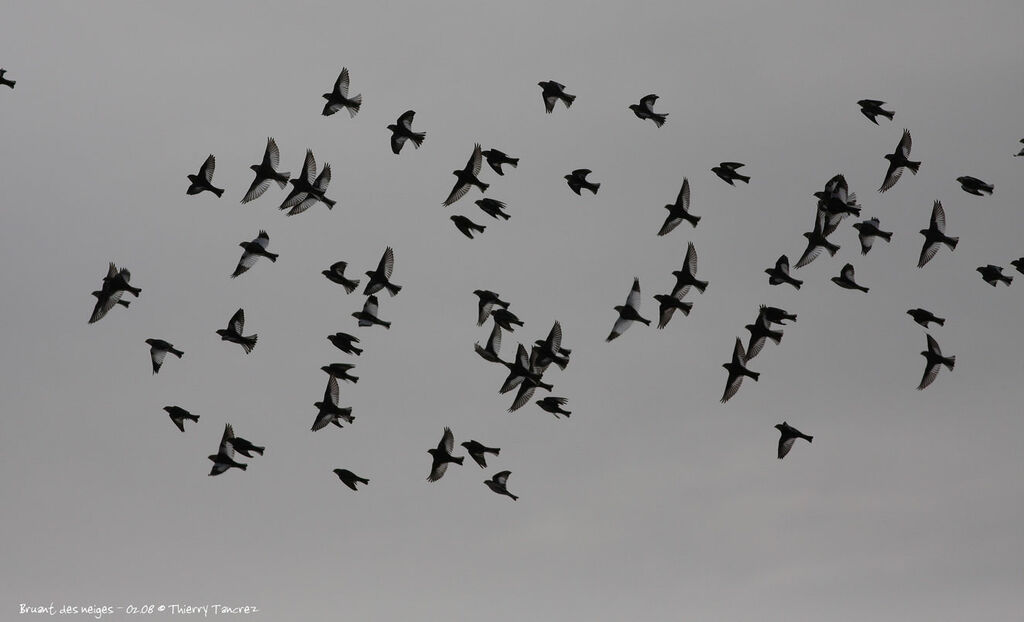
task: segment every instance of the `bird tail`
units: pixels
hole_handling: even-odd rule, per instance
[[[480,225],[472,224],[471,222],[471,228],[476,231],[483,233],[486,227],[484,225]]]
[[[255,446],[251,449],[260,455],[260,456],[264,456],[265,447],[255,447]]]
[[[758,372],[754,372],[747,370],[748,375],[755,381],[758,381],[760,373]]]
[[[332,209],[336,204],[336,201],[328,198],[324,196],[323,198],[322,196],[322,201],[324,202],[328,209]]]
[[[917,174],[921,163],[920,161],[916,162],[907,161],[906,166],[913,174]]]
[[[130,303],[130,301],[126,300],[119,300],[117,304],[121,305],[127,308],[129,307]]]
[[[805,437],[808,442],[812,442],[813,440],[813,436],[809,435],[805,435]]]
[[[358,356],[364,351],[361,349],[357,349],[359,348],[352,347],[351,350],[354,355]]]
[[[944,326],[946,320],[941,318],[935,318],[935,322],[940,326]]]
[[[508,158],[506,162],[514,168],[518,168],[517,167],[519,161],[519,158]]]
[[[709,283],[708,281],[702,281],[694,280],[694,287],[698,289],[702,294],[706,288]]]
[[[191,421],[198,422],[199,418],[199,416],[198,415],[186,414],[181,415],[186,419]]]
[[[860,289],[860,290],[866,293],[870,290],[868,289],[870,288],[862,286],[858,288]]]
[[[662,127],[666,121],[668,114],[664,113],[665,114],[653,114],[652,119],[656,125],[656,127]]]
[[[575,100],[577,96],[562,93],[561,99],[565,104],[566,108],[570,108],[572,104]]]
[[[218,198],[222,196],[225,190],[217,188],[212,188],[212,190]]]
[[[352,381],[350,382],[357,383],[359,379],[360,378],[352,376],[348,376],[346,377]]]
[[[737,173],[736,178],[737,179],[744,182],[745,183],[749,184],[750,178],[750,176],[746,176],[738,175]]]
[[[464,456],[459,456],[461,457],[453,457],[453,462],[459,465],[462,465],[464,460]]]
[[[826,239],[825,243],[825,247],[828,252],[830,256],[834,256],[840,247],[838,245],[829,243],[828,243]]]
[[[355,117],[359,111],[362,104],[362,98],[361,94],[356,94],[350,101],[351,103],[348,107],[350,117]]]
[[[355,481],[361,483],[365,484],[369,484],[369,482],[370,480],[366,478],[356,478]]]
[[[489,184],[483,183],[481,182],[478,187],[480,188],[481,192],[486,192],[489,186]]]
[[[1004,276],[1000,279],[1008,285],[1010,285],[1012,282],[1013,277],[1011,276]]]
[[[646,326],[650,326],[651,321],[643,318],[639,318],[639,322],[640,321]]]
[[[942,362],[951,372],[954,368],[956,358],[955,356],[951,356],[942,360]]]
[[[767,335],[769,339],[771,339],[774,343],[779,344],[783,336],[783,331],[769,331]]]
[[[951,250],[955,249],[958,243],[959,238],[957,237],[951,237],[944,241]]]
[[[882,237],[886,242],[890,242],[892,237],[892,232],[879,232],[879,237]]]
[[[251,352],[254,348],[257,342],[258,335],[254,335],[250,337],[242,337],[242,341],[241,345],[247,354]]]
[[[237,463],[238,468],[239,468],[244,471],[245,470],[247,469],[247,464],[241,463]]]
[[[594,183],[589,187],[594,194],[596,195],[601,185],[601,183]]]
[[[887,118],[892,121],[894,117],[894,111],[888,111],[880,110],[878,114]]]
[[[280,188],[286,187],[288,181],[291,175],[291,172],[280,172],[277,177],[274,178],[274,181],[278,184]]]
[[[351,294],[359,285],[359,281],[357,280],[351,283],[343,283],[342,285],[345,290],[347,294]]]
[[[803,281],[801,280],[792,279],[791,282],[796,289],[799,290],[803,283]]]
[[[390,283],[386,283],[385,287],[391,296],[397,295],[402,288],[402,286],[396,285]]]
[[[383,326],[387,329],[390,329],[391,325],[391,322],[389,321],[380,321]]]
[[[514,500],[518,500],[519,497],[518,496],[511,493],[508,493],[508,497],[509,496]]]
[[[276,262],[276,261],[279,256],[279,254],[271,253],[267,252],[269,253],[266,253],[267,258],[272,262]]]
[[[412,133],[409,138],[417,149],[421,146],[426,136],[426,132],[420,133]]]
[[[141,288],[137,288],[127,287],[127,290],[133,295],[137,297],[138,297],[141,292]]]
[[[173,354],[180,359],[183,355],[183,351],[172,349],[168,350]]]
[[[10,88],[14,89],[16,82],[15,80],[6,80],[5,83],[9,85]]]
[[[682,217],[689,222],[693,227],[696,227],[701,217],[688,214]]]

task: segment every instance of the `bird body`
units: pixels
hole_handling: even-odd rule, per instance
[[[321,370],[328,374],[349,382],[357,383],[360,378],[350,375],[350,371],[355,368],[355,364],[343,363],[333,363],[326,366],[322,366]]]
[[[911,315],[914,321],[927,329],[930,322],[934,322],[943,327],[946,319],[939,318],[927,310],[920,308],[907,310],[907,314]]]
[[[360,477],[351,471],[346,469],[336,468],[333,471],[338,477],[341,482],[352,490],[357,490],[357,484],[362,483],[360,484],[368,485],[369,479]]]
[[[682,268],[671,273],[676,277],[676,283],[672,291],[672,296],[685,297],[691,286],[695,287],[699,292],[703,293],[709,283],[705,281],[698,280],[695,275],[697,271],[697,254],[694,245],[690,242],[687,249]]]
[[[244,329],[244,310],[240,308],[231,318],[226,329],[219,329],[215,332],[221,336],[222,340],[227,341],[241,345],[246,354],[250,353],[256,344],[258,335],[254,334],[250,336],[243,336],[242,333]]]
[[[518,500],[518,497],[507,490],[506,485],[507,479],[510,474],[510,471],[502,471],[493,475],[491,480],[485,480],[484,483],[495,493],[510,497],[514,500]]]
[[[365,302],[362,310],[351,314],[359,321],[357,325],[365,327],[375,325],[382,326],[389,330],[391,326],[391,322],[381,320],[377,315],[379,304],[376,295],[370,295]]]
[[[810,263],[820,255],[822,250],[826,250],[833,257],[840,247],[828,241],[823,232],[825,224],[825,216],[820,210],[816,214],[814,227],[812,231],[803,233],[803,235],[808,241],[807,247],[795,265],[795,268],[800,268]]]
[[[514,330],[513,326],[524,326],[524,322],[519,319],[513,312],[507,310],[507,308],[499,308],[491,310],[491,316],[495,323],[508,331],[513,332]]]
[[[486,343],[486,346],[482,347],[477,343],[473,344],[475,352],[487,361],[497,363],[503,363],[499,355],[501,343],[502,329],[496,322]]]
[[[395,124],[388,125],[386,128],[392,132],[391,143],[391,147],[394,154],[398,155],[407,140],[411,140],[417,150],[422,144],[426,136],[425,132],[413,132],[411,126],[415,113],[412,109],[402,114],[397,120]]]
[[[872,218],[852,225],[858,232],[859,240],[861,245],[862,255],[866,255],[871,249],[876,238],[881,238],[887,242],[891,242],[892,233],[881,230],[879,226],[880,222],[878,218]]]
[[[348,110],[350,117],[356,116],[362,104],[362,97],[360,93],[349,98],[350,77],[347,68],[343,67],[337,79],[331,92],[323,94],[323,98],[327,100],[322,113],[323,116],[329,116],[343,109]]]
[[[1002,282],[1009,286],[1012,282],[1013,276],[1002,275],[1002,267],[990,264],[976,269],[982,276],[985,281],[994,287],[1000,282]]]
[[[229,422],[225,427],[217,453],[209,456],[208,457],[214,464],[209,475],[214,476],[221,474],[231,468],[237,468],[243,471],[247,469],[247,465],[234,460],[235,449],[231,442],[234,437],[233,428]]]
[[[790,276],[789,261],[787,255],[781,255],[773,268],[766,269],[765,271],[769,276],[769,283],[772,285],[779,285],[783,283],[788,283],[798,290],[804,282]]]
[[[475,233],[483,233],[486,227],[473,222],[467,217],[460,215],[452,215],[450,218],[460,232],[468,238],[473,239]]]
[[[0,85],[7,86],[13,90],[15,86],[16,82],[15,80],[6,79],[5,75],[7,70],[5,69],[0,69]]]
[[[358,356],[364,351],[356,347],[352,344],[359,343],[359,339],[349,334],[342,332],[338,332],[338,333],[328,336],[328,340],[339,349],[346,353]]]
[[[144,340],[150,347],[151,359],[153,374],[157,374],[165,358],[168,353],[172,354],[180,359],[183,355],[183,351],[174,348],[174,346],[165,340],[151,338]]]
[[[254,240],[246,242],[242,242],[238,245],[243,248],[243,252],[234,271],[229,277],[236,278],[250,269],[260,257],[265,257],[275,263],[279,255],[266,250],[269,243],[269,236],[265,230],[260,230],[258,235]]]
[[[916,175],[919,169],[921,162],[915,162],[909,160],[912,144],[912,140],[909,131],[905,129],[901,139],[893,153],[884,156],[889,163],[885,178],[878,192],[884,192],[893,187],[900,178],[904,168],[910,169],[911,173]]]
[[[667,113],[654,113],[653,106],[658,98],[657,94],[650,94],[643,97],[638,104],[631,104],[628,109],[632,110],[636,117],[642,120],[649,119],[658,127],[662,127],[666,120],[668,115]]]
[[[592,192],[596,196],[601,184],[588,181],[586,178],[592,171],[588,169],[576,169],[569,174],[564,176],[570,189],[578,195],[581,195],[581,190],[586,189]]]
[[[189,420],[195,422],[199,422],[199,416],[192,414],[186,410],[177,406],[166,406],[162,409],[167,412],[172,422],[178,427],[181,432],[184,432],[184,421]]]
[[[717,166],[712,168],[711,171],[728,184],[734,186],[734,181],[738,180],[748,184],[751,177],[739,174],[738,169],[746,165],[742,163],[734,162],[722,162]]]
[[[750,371],[746,366],[746,356],[740,339],[736,338],[733,354],[730,362],[722,365],[727,370],[728,374],[727,383],[723,395],[721,399],[721,403],[725,403],[738,392],[744,377],[749,377],[756,381],[759,379],[759,373]]]
[[[322,401],[313,403],[319,409],[310,431],[317,431],[332,423],[339,428],[343,428],[339,420],[343,420],[350,424],[354,422],[354,418],[351,414],[352,407],[341,407],[339,401],[339,388],[336,377],[331,373]]]
[[[480,209],[493,218],[500,218],[507,220],[511,217],[507,212],[503,211],[506,207],[506,203],[490,198],[483,198],[474,202]]]
[[[201,167],[198,174],[191,174],[187,176],[191,183],[187,190],[187,194],[192,195],[198,194],[204,191],[208,191],[213,193],[218,197],[222,196],[224,190],[216,187],[212,184],[212,180],[215,168],[215,159],[214,155],[210,154]]]
[[[513,158],[501,151],[493,148],[482,152],[482,155],[486,160],[488,164],[499,176],[503,176],[502,165],[508,165],[516,169],[520,158]]]
[[[479,298],[478,307],[478,315],[477,326],[483,325],[487,318],[489,317],[494,306],[498,306],[506,309],[509,307],[509,303],[501,300],[499,295],[494,292],[487,290],[482,290],[478,289],[473,292]]]
[[[861,109],[861,111],[869,120],[878,125],[876,117],[881,116],[892,120],[894,117],[894,112],[885,110],[881,107],[886,103],[878,100],[864,99],[857,102]]]
[[[471,187],[476,187],[482,192],[486,191],[489,185],[482,182],[478,179],[482,164],[481,144],[476,143],[469,159],[464,168],[452,171],[452,174],[456,176],[457,180],[452,190],[449,195],[443,203],[444,206],[450,206],[468,193]]]
[[[978,196],[982,196],[985,194],[992,195],[994,190],[994,186],[974,177],[968,176],[962,176],[957,178],[957,180],[961,185],[962,189],[966,192]]]
[[[464,456],[454,457],[451,452],[454,450],[454,437],[449,427],[445,427],[442,438],[437,447],[429,449],[428,452],[432,457],[432,462],[431,471],[426,480],[433,482],[439,480],[445,473],[449,463],[454,463],[459,465],[463,464]]]
[[[486,468],[486,458],[485,454],[489,453],[498,456],[500,452],[500,448],[490,448],[474,440],[461,443],[460,445],[464,447],[472,459],[482,468]]]
[[[394,263],[394,252],[391,247],[387,247],[384,252],[376,269],[365,273],[369,278],[363,292],[364,295],[370,295],[375,294],[385,288],[391,296],[396,296],[403,287],[390,282],[393,271]]]
[[[653,297],[659,304],[659,320],[658,329],[664,329],[670,321],[676,310],[680,310],[683,314],[688,316],[692,308],[692,303],[682,301],[682,293],[675,294],[658,294]]]
[[[286,186],[290,176],[290,172],[280,172],[276,170],[279,165],[279,150],[275,140],[271,136],[267,141],[265,152],[261,162],[250,166],[250,169],[254,171],[255,177],[248,190],[241,200],[241,203],[247,203],[261,197],[269,187],[272,182],[276,182],[282,189]]]
[[[322,271],[322,273],[328,280],[341,285],[345,289],[346,293],[351,294],[358,286],[361,280],[355,279],[349,279],[344,276],[344,273],[347,268],[347,262],[343,261],[334,262],[328,269]]]
[[[539,407],[547,412],[552,413],[557,418],[561,415],[567,417],[571,416],[571,411],[568,411],[561,407],[567,403],[568,398],[548,396],[536,402]]]
[[[776,424],[775,428],[779,430],[780,436],[778,447],[778,459],[783,459],[789,452],[798,437],[806,440],[810,443],[814,437],[804,434],[784,421],[782,424]]]
[[[843,267],[839,276],[830,279],[842,288],[862,291],[867,293],[870,289],[857,284],[855,280],[855,272],[852,264],[847,263]]]
[[[933,337],[930,335],[926,335],[927,341],[927,350],[921,352],[920,354],[926,358],[926,367],[921,381],[917,389],[922,390],[930,385],[935,379],[939,371],[940,365],[948,368],[951,372],[954,368],[956,356],[947,357],[943,355],[939,346]]]
[[[542,98],[544,102],[546,113],[552,113],[557,101],[562,101],[567,109],[570,108],[577,96],[565,93],[565,86],[554,81],[544,81],[537,83],[542,89]]]
[[[663,207],[669,212],[661,228],[658,233],[658,236],[663,236],[674,230],[684,219],[696,228],[700,218],[689,213],[690,197],[690,188],[688,179],[684,177],[682,186],[674,204],[668,204]]]
[[[618,313],[618,318],[615,323],[611,332],[605,341],[609,342],[615,339],[629,328],[633,323],[638,321],[649,327],[651,321],[642,317],[639,312],[640,302],[640,289],[639,278],[635,277],[632,287],[627,297],[626,304],[613,307]]]
[[[928,229],[919,230],[921,234],[926,238],[920,254],[918,266],[920,268],[927,264],[937,252],[941,244],[948,246],[951,251],[955,249],[959,238],[945,236],[946,224],[946,217],[941,202],[936,200],[933,204],[933,208]]]

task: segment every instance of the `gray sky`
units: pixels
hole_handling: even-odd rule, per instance
[[[9,617],[19,603],[252,604],[269,620],[916,620],[1012,619],[1023,611],[1024,418],[1018,315],[1024,282],[992,290],[974,268],[1022,256],[1020,115],[1021,3],[858,2],[822,9],[819,3],[521,3],[413,2],[402,8],[334,3],[8,3],[0,27],[0,62],[18,87],[0,90],[0,157],[6,210],[0,233],[5,316],[0,363],[0,492],[6,509],[0,605]],[[509,415],[510,397],[496,394],[505,374],[471,352],[490,330],[475,325],[477,287],[498,291],[527,325],[503,340],[505,357],[561,320],[573,363],[545,376],[569,402],[572,418],[560,421],[531,405]],[[893,239],[864,257],[848,223],[832,237],[842,250],[795,272],[804,288],[770,287],[763,272],[783,252],[796,261],[813,220],[814,192],[839,171]],[[306,147],[332,165],[334,208],[287,218],[275,209],[285,194],[274,187],[253,204],[239,205],[268,136],[278,139],[284,169],[297,174]],[[635,275],[641,278],[644,315],[657,317],[653,294],[670,290],[689,240],[695,242],[708,291],[663,331],[636,325],[614,343],[603,343]],[[796,312],[800,320],[750,364],[763,375],[723,406],[724,361],[762,302]],[[387,245],[395,247],[397,298],[382,297],[380,313],[393,329],[358,329],[350,316],[363,302],[319,275],[333,261],[346,259],[355,275],[373,268]],[[475,141],[523,158],[504,178],[485,171],[490,196],[508,202],[511,221],[492,221],[475,207],[476,190],[450,208],[440,207]],[[320,365],[351,360],[324,339],[336,330],[356,333],[366,348],[341,396],[357,417],[352,427],[309,432],[326,380]],[[457,438],[502,447],[485,471],[470,462],[428,485],[429,455],[447,424]],[[85,324],[108,261],[129,267],[142,296],[93,325]],[[243,473],[206,476],[225,422],[268,450]],[[904,312],[920,305],[949,320],[931,333],[958,364],[919,393],[926,334]],[[942,200],[957,248],[916,269],[924,229],[934,200]],[[321,117],[322,98],[344,65],[365,105],[357,117]],[[922,169],[880,196],[885,161],[906,126]],[[701,225],[655,236],[685,174]],[[231,280],[241,248],[263,227],[280,259]],[[260,342],[249,357],[214,334],[239,306]],[[385,127],[411,108],[424,148],[392,155]],[[225,197],[186,196],[187,179],[211,152]],[[775,424],[784,420],[816,438],[777,461]],[[145,338],[166,338],[186,352],[152,376]],[[537,82],[552,78],[579,99],[545,116]],[[731,189],[708,170],[722,160],[745,161],[752,184]],[[577,198],[561,178],[574,168],[592,168],[601,193]],[[652,91],[669,122],[659,130],[626,108]],[[882,98],[897,112],[893,123],[869,124],[854,102]],[[828,281],[849,260],[870,294],[841,290]],[[954,180],[967,173],[996,184],[994,197],[970,197]],[[160,408],[172,403],[202,417],[181,435]],[[447,218],[458,212],[489,228],[478,240],[465,240]],[[481,482],[504,468],[518,502],[492,494]],[[353,494],[330,472],[340,466],[370,478],[371,485]]]

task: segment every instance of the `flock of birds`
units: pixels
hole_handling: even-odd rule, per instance
[[[508,412],[516,411],[530,402],[538,388],[550,394],[534,403],[556,417],[570,417],[566,398],[552,395],[553,385],[542,380],[551,363],[565,370],[572,350],[562,346],[562,325],[556,321],[545,339],[537,339],[529,349],[520,342],[514,358],[506,362],[500,355],[502,335],[524,325],[495,291],[477,290],[479,327],[489,319],[494,323],[485,345],[475,344],[475,352],[487,362],[503,365],[508,371],[499,393],[517,392]],[[280,153],[275,140],[269,137],[261,162],[250,167],[255,177],[240,202],[245,203],[258,199],[275,183],[281,188],[292,187],[278,208],[292,217],[322,203],[330,210],[337,202],[326,195],[331,179],[331,164],[325,163],[319,173],[313,153],[308,149],[299,176],[279,170]],[[840,247],[827,239],[848,216],[860,217],[861,207],[842,174],[830,178],[822,191],[813,193],[817,200],[812,230],[803,234],[808,244],[793,269],[809,265],[824,252],[833,257]],[[746,345],[737,337],[730,361],[722,365],[728,373],[721,402],[726,402],[738,392],[744,378],[760,378],[748,366],[769,340],[779,345],[784,332],[772,329],[798,317],[782,309],[762,304],[753,323],[745,326],[750,335]],[[697,279],[697,250],[690,242],[681,269],[671,272],[677,281],[670,292],[653,296],[658,303],[658,328],[664,329],[677,311],[689,316],[693,303],[683,300],[693,288],[703,294],[709,282]],[[503,166],[516,168],[519,160],[493,148],[484,151],[477,142],[465,166],[453,171],[456,181],[443,206],[453,205],[475,188],[483,195],[490,186],[479,178],[484,160],[498,176],[504,175]],[[392,325],[378,316],[380,291],[396,297],[403,287],[391,281],[395,260],[394,250],[388,246],[375,269],[366,271],[363,310],[351,313],[361,327]],[[341,406],[338,380],[356,383],[352,363],[334,363],[321,368],[329,378],[311,430],[355,422],[351,407]],[[142,290],[130,284],[130,270],[110,263],[99,290],[91,292],[96,299],[89,324],[104,318],[114,307],[130,307],[126,294],[137,298]],[[235,456],[263,455],[265,448],[236,435],[230,422],[226,424],[216,453],[208,457],[214,463],[209,475],[218,475],[232,468],[247,469]],[[940,201],[935,201],[927,228],[920,231],[924,239],[917,267],[924,267],[944,245],[953,252],[959,239],[946,234],[946,216]],[[888,165],[879,193],[893,188],[906,169],[916,175],[922,162],[911,160],[912,138],[906,129],[893,152],[885,155]],[[652,320],[642,317],[640,279],[635,277],[624,304],[613,307],[618,315],[606,341],[617,339],[636,322],[649,326]],[[326,100],[322,114],[327,117],[345,109],[354,118],[362,107],[362,95],[350,95],[349,69],[343,68]],[[657,235],[668,235],[684,221],[696,228],[701,218],[690,212],[690,183],[685,177],[675,202],[664,206],[668,213]],[[464,456],[455,456],[455,434],[446,426],[438,445],[428,450],[432,458],[428,481],[439,481],[450,464],[462,465]],[[242,254],[230,278],[242,276],[262,258],[275,262],[279,256],[269,250],[270,236],[262,229],[254,240],[241,242]],[[412,131],[415,112],[410,109],[389,126],[392,151],[398,156],[407,142],[420,149],[427,133]],[[931,386],[941,367],[953,370],[956,356],[945,356],[933,336],[926,333],[925,368],[918,390]],[[257,335],[244,335],[245,310],[239,308],[225,327],[216,331],[222,340],[238,344],[247,355],[256,347]],[[220,198],[225,191],[213,184],[216,161],[211,153],[197,173],[188,175],[188,195],[209,192]],[[560,82],[539,81],[545,112],[551,114],[560,101],[568,110],[576,99]],[[864,256],[878,239],[890,242],[893,234],[882,229],[878,217],[854,223]],[[658,95],[650,94],[628,107],[636,117],[662,127],[669,114],[653,111]],[[164,339],[148,338],[153,374],[158,373],[169,353],[180,359],[185,353]],[[784,254],[766,272],[772,286],[787,284],[799,290],[803,282],[792,276],[788,257]],[[360,286],[360,280],[346,277],[347,261],[337,261],[321,273],[350,294]],[[777,458],[785,457],[797,439],[814,439],[785,422],[775,425],[779,432]],[[564,176],[568,187],[579,196],[584,189],[596,195],[601,185],[587,179],[590,169],[577,169]],[[710,170],[730,186],[739,181],[750,184],[750,176],[740,173],[743,162],[723,162]],[[864,116],[877,126],[879,116],[892,121],[895,112],[883,109],[885,102],[867,99],[857,102]],[[481,468],[487,468],[486,453],[497,457],[501,451],[471,439],[460,444]],[[841,287],[867,293],[870,289],[857,282],[853,265],[847,262],[832,281]],[[992,195],[994,186],[970,175],[956,178],[964,191],[977,196]],[[343,353],[359,357],[358,337],[340,331],[327,339]],[[510,219],[505,203],[485,196],[474,203],[493,219]],[[185,421],[198,422],[199,417],[176,405],[163,408],[177,428],[185,432]],[[1013,282],[1000,266],[988,265],[976,268],[990,285]],[[470,239],[486,229],[463,215],[452,215],[454,227]],[[918,307],[906,312],[927,331],[931,323],[942,327],[946,320]],[[517,499],[506,487],[510,471],[502,470],[484,482],[493,492]],[[347,469],[333,469],[340,481],[353,490],[370,482]],[[13,89],[16,83],[0,68],[0,84]],[[1024,275],[1023,256],[1009,263]],[[1024,157],[1024,148],[1015,156]]]

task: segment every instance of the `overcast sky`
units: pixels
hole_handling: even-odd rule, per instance
[[[993,290],[974,269],[1023,256],[1022,138],[1021,2],[722,3],[434,2],[383,7],[373,3],[7,3],[0,24],[0,63],[17,89],[0,88],[0,170],[3,176],[0,283],[5,298],[0,359],[0,492],[4,505],[0,606],[9,620],[20,604],[250,604],[267,620],[1010,620],[1024,612],[1024,431],[1020,317],[1024,276]],[[512,394],[497,395],[506,371],[472,353],[491,328],[475,326],[477,288],[497,290],[526,325],[503,339],[505,358],[561,321],[573,362],[544,375],[574,414],[558,421],[532,404],[509,415]],[[794,272],[804,288],[771,287],[763,271],[785,252],[795,264],[813,221],[815,191],[843,172],[865,211],[895,235],[863,257],[849,220],[831,238],[842,250]],[[285,218],[276,186],[252,204],[240,205],[268,136],[277,138],[283,170],[298,173],[306,148],[332,166],[334,207]],[[669,291],[691,240],[709,288],[664,330],[636,325],[613,343],[604,342],[635,275],[641,278],[644,316],[657,318],[655,294]],[[765,302],[800,316],[749,365],[762,376],[720,405],[732,345]],[[381,296],[380,315],[393,329],[356,327],[363,298],[324,280],[319,271],[342,259],[356,276],[375,267],[386,245],[395,248],[397,297]],[[522,159],[517,170],[480,175],[513,218],[497,222],[476,209],[477,189],[448,209],[441,205],[476,141]],[[424,481],[443,427],[502,450],[484,471],[468,460],[434,484]],[[359,383],[340,387],[354,425],[310,432],[330,362],[355,362]],[[90,326],[87,321],[109,261],[129,268],[142,296]],[[225,423],[268,450],[245,471],[206,476]],[[922,306],[949,320],[929,332],[958,363],[919,393],[926,333],[904,312]],[[923,229],[937,198],[960,245],[917,269]],[[358,117],[320,115],[325,94],[344,65],[364,103]],[[921,172],[877,193],[902,128],[910,129]],[[700,223],[655,236],[685,175]],[[262,228],[280,259],[229,280],[242,249]],[[386,126],[410,108],[427,142],[392,155]],[[239,306],[260,341],[250,356],[215,335]],[[186,195],[187,179],[212,152],[223,197]],[[546,116],[537,81],[557,80],[579,99]],[[145,338],[164,338],[186,352],[152,375]],[[814,438],[778,461],[776,424],[785,420]],[[743,161],[752,183],[732,188],[709,172],[721,160]],[[660,130],[626,108],[650,92],[669,118]],[[601,192],[577,198],[562,180],[574,168],[590,168]],[[884,99],[897,115],[875,127],[858,112],[857,99]],[[366,352],[355,360],[325,340],[337,330],[357,334]],[[828,280],[848,261],[869,294],[840,289]],[[977,198],[959,190],[960,174],[995,183],[994,197]],[[488,229],[471,242],[453,228],[448,216],[463,213]],[[518,502],[493,494],[481,482],[505,468]],[[180,434],[161,408],[173,403],[201,417]],[[352,493],[330,471],[341,466],[370,479],[370,485]]]

